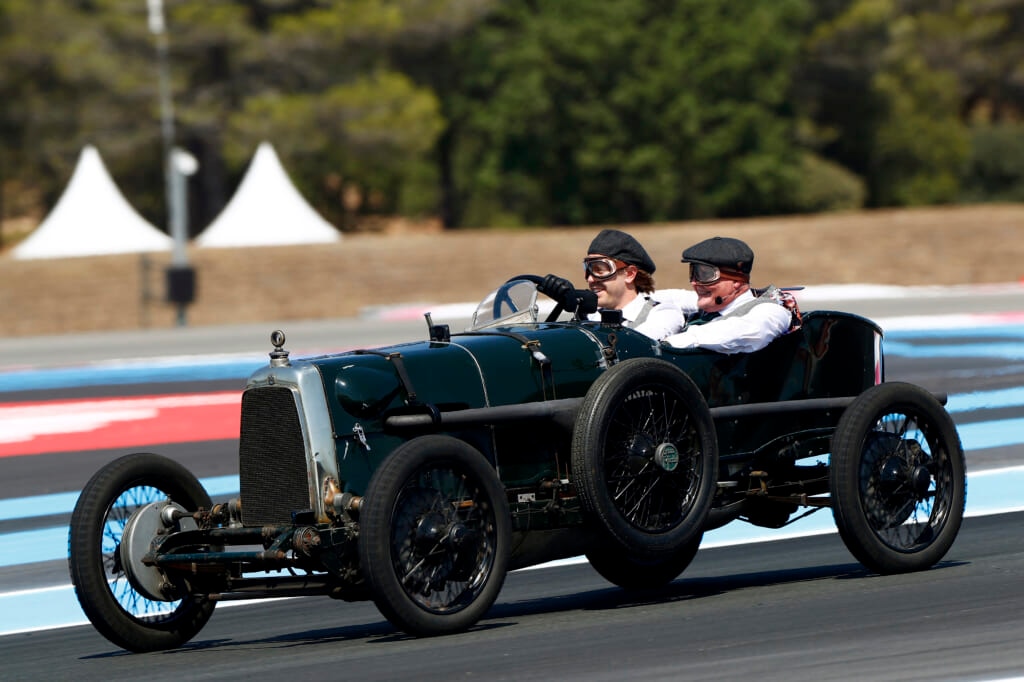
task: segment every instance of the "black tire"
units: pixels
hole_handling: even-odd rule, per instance
[[[656,559],[683,551],[702,531],[716,485],[718,458],[717,439],[713,421],[701,392],[685,373],[670,362],[655,358],[635,358],[619,363],[600,376],[587,393],[574,429],[571,458],[573,478],[584,508],[607,533],[611,542],[636,559]]]
[[[176,648],[194,637],[211,617],[216,603],[202,596],[186,595],[174,602],[153,601],[133,587],[121,562],[120,546],[125,527],[133,513],[151,503],[168,498],[188,511],[211,507],[210,498],[198,480],[180,464],[163,456],[147,453],[137,453],[122,457],[104,466],[86,484],[73,511],[69,533],[69,571],[79,604],[96,629],[112,643],[130,651],[145,652]]]
[[[895,382],[877,385],[865,391],[843,412],[832,439],[830,478],[833,515],[840,535],[850,552],[866,567],[883,575],[928,569],[942,558],[954,542],[962,522],[966,499],[965,457],[953,420],[934,396],[912,384]]]
[[[703,534],[699,534],[678,551],[660,558],[633,558],[616,548],[600,547],[586,552],[586,557],[596,572],[613,584],[630,591],[660,588],[672,582],[691,564],[697,553]]]
[[[378,609],[396,627],[414,636],[434,636],[466,630],[475,624],[492,606],[505,580],[510,549],[510,514],[503,486],[489,462],[473,447],[461,440],[445,435],[425,435],[401,444],[387,457],[372,475],[360,513],[359,552],[361,569]]]

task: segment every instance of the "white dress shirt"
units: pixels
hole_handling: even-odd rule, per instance
[[[645,320],[638,325],[633,324],[647,303],[647,295],[639,295],[622,308],[623,319],[626,326],[633,328],[651,338],[660,341],[682,329],[684,324],[684,316],[681,310],[672,302],[660,302],[651,308]],[[588,317],[592,320],[600,320],[600,313],[594,313]],[[652,299],[657,300],[653,295]]]
[[[664,341],[675,348],[702,348],[728,354],[756,351],[766,346],[777,337],[787,332],[791,325],[792,317],[791,312],[781,304],[767,302],[756,305],[734,314],[738,309],[755,300],[753,294],[748,290],[731,302],[720,312],[721,316],[704,324],[687,326],[682,332],[666,337]],[[693,304],[686,306],[687,297],[682,296],[682,290],[672,290],[666,295],[677,301],[684,315],[696,312],[696,294],[693,294]]]

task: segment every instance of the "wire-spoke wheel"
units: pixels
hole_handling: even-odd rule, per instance
[[[130,651],[143,652],[175,648],[186,642],[199,632],[212,615],[216,603],[202,596],[190,595],[179,586],[168,586],[167,599],[154,599],[154,590],[147,589],[137,579],[157,569],[129,565],[131,554],[123,544],[142,514],[149,513],[161,504],[172,503],[187,511],[211,507],[210,498],[196,478],[177,462],[155,454],[137,453],[115,460],[96,473],[85,486],[73,512],[69,534],[69,570],[77,598],[84,612],[97,630],[111,642]],[[140,538],[140,550],[145,550],[146,538]],[[166,581],[156,579],[155,585]]]
[[[585,510],[597,519],[612,541],[634,559],[657,558],[682,551],[701,532],[709,509],[717,475],[718,458],[716,432],[706,403],[695,383],[681,370],[663,359],[642,358],[623,361],[600,376],[585,396],[574,433],[572,447],[572,475]]]
[[[880,573],[899,573],[929,568],[942,558],[953,543],[961,525],[966,501],[966,479],[964,453],[952,419],[934,396],[913,384],[894,382],[869,388],[844,412],[833,435],[830,474],[833,513],[839,533],[852,554],[867,567]]]
[[[506,574],[510,545],[510,517],[504,489],[490,463],[473,447],[461,440],[441,435],[420,436],[399,446],[385,459],[372,476],[360,515],[359,551],[362,571],[379,610],[398,628],[420,637],[463,631],[476,623],[496,600]]]

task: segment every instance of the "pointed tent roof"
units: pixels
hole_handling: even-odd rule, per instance
[[[75,170],[58,202],[39,226],[22,242],[13,249],[12,254],[15,259],[38,259],[171,250],[173,243],[172,238],[146,221],[127,201],[117,187],[94,146],[88,145],[81,151]]]
[[[260,246],[334,242],[340,240],[341,234],[308,204],[290,180],[271,144],[263,141],[259,146],[241,183],[229,203],[211,224],[194,240],[198,247],[229,247]]]

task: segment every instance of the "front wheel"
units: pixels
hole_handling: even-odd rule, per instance
[[[833,514],[839,534],[852,554],[869,569],[885,574],[922,570],[936,564],[952,546],[961,524],[966,502],[965,458],[955,425],[943,406],[929,393],[913,384],[894,382],[873,386],[858,397],[844,412],[833,435],[830,480]]]
[[[155,454],[137,453],[115,460],[98,471],[85,486],[73,511],[69,534],[69,570],[77,598],[85,614],[99,632],[111,642],[129,651],[144,652],[175,648],[188,641],[199,632],[212,615],[215,603],[206,598],[178,590],[173,601],[152,599],[159,578],[146,579],[146,574],[157,569],[131,565],[133,554],[137,556],[147,541],[139,529],[150,527],[150,519],[159,504],[173,504],[188,512],[211,507],[210,498],[196,478],[177,462]],[[139,550],[129,550],[124,541],[137,534]]]
[[[359,552],[361,568],[378,609],[394,626],[416,636],[433,636],[465,630],[475,624],[493,604],[505,579],[511,540],[509,510],[503,486],[482,453],[463,441],[444,435],[424,435],[398,446],[373,473],[360,514]]]

